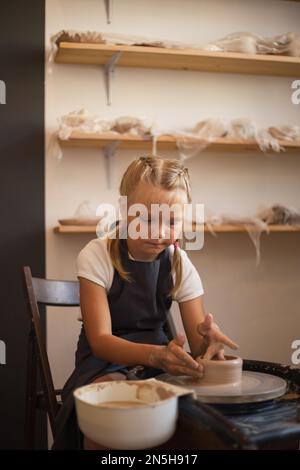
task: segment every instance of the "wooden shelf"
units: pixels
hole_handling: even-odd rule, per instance
[[[76,132],[74,132],[68,140],[59,140],[60,145],[65,148],[69,147],[86,148],[103,148],[113,143],[117,142],[119,143],[118,148],[127,149],[146,149],[151,151],[152,145],[152,137],[145,138],[128,134],[119,135],[115,133],[91,134]],[[246,142],[241,140],[235,140],[227,138],[219,138],[218,140],[208,146],[205,150],[218,151],[248,151],[259,150],[258,144],[254,141],[250,141]],[[164,150],[177,150],[176,140],[182,138],[181,136],[176,137],[168,135],[158,137],[157,142],[157,148]],[[280,144],[288,151],[300,151],[300,142],[280,141]],[[188,140],[193,143],[193,138]],[[268,150],[268,152],[273,152],[272,150]],[[195,144],[197,141],[195,138]]]
[[[300,227],[293,226],[289,225],[269,225],[269,232],[275,233],[276,232],[298,232],[300,231]],[[224,233],[233,232],[246,232],[246,230],[244,227],[232,225],[219,225],[214,228],[215,233],[216,232],[226,232]],[[207,227],[205,227],[204,231],[209,233],[209,231]]]
[[[55,226],[54,231],[55,233],[66,234],[84,234],[82,233],[91,234],[95,234],[96,236],[96,226],[92,225],[93,226],[88,225],[84,226],[75,225],[77,226],[69,225],[60,225],[56,227]]]
[[[66,226],[61,225],[54,228],[54,233],[65,234],[92,234],[96,235],[96,226]],[[213,227],[216,233],[231,233],[246,232],[246,229],[244,227],[232,225],[221,225]],[[298,227],[287,225],[269,225],[269,231],[273,233],[277,232],[300,232],[300,227]],[[210,232],[206,225],[203,230],[206,232]]]
[[[295,77],[299,77],[300,73],[300,58],[274,55],[263,55],[236,53],[214,52],[191,49],[171,49],[142,46],[134,46],[99,44],[92,44],[65,42],[60,42],[55,58],[55,62],[66,64],[75,64],[106,65],[118,51],[122,53],[117,62],[117,66],[128,67],[155,68],[166,69],[201,71],[223,73],[231,73]]]

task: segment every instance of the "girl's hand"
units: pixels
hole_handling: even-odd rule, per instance
[[[167,346],[162,346],[153,350],[150,355],[149,362],[152,367],[159,368],[173,375],[187,375],[196,378],[201,378],[203,375],[203,366],[194,359],[186,352],[184,351],[183,346],[185,342],[185,338],[183,334],[178,334],[175,339],[169,342]]]
[[[198,324],[197,329],[198,333],[203,337],[203,351],[200,355],[205,359],[211,359],[213,358],[221,360],[225,360],[224,353],[224,345],[232,349],[236,350],[239,346],[231,340],[226,335],[222,333],[220,329],[216,323],[214,323],[212,314],[207,314],[202,322]]]

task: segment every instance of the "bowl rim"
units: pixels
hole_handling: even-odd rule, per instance
[[[238,363],[238,364],[243,363],[243,359],[239,356],[237,356],[230,354],[225,354],[225,356],[226,360],[212,359],[207,359],[199,357],[199,360],[206,364],[214,364],[212,365],[218,364],[222,364],[222,367],[224,367],[232,365]]]
[[[139,410],[147,409],[159,406],[176,398],[178,405],[178,397],[173,391],[173,396],[152,402],[148,404],[144,404],[143,406],[135,407],[120,408],[116,407],[115,408],[111,407],[109,408],[103,407],[98,404],[91,403],[83,399],[79,394],[82,389],[87,388],[92,388],[90,389],[96,388],[101,384],[110,384],[127,383],[126,380],[115,380],[111,381],[107,381],[96,383],[92,383],[88,384],[78,387],[73,391],[73,395],[76,401],[74,402],[79,401],[84,404],[94,408],[96,407],[102,410],[111,411],[109,412],[117,410],[120,411],[125,412],[132,409]],[[143,380],[130,380],[129,382],[132,384],[136,384],[138,385],[143,383]],[[158,387],[158,383],[153,385]]]

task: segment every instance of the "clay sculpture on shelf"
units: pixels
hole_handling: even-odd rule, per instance
[[[236,52],[250,54],[269,54],[286,55],[296,57],[300,57],[300,36],[294,32],[290,32],[271,37],[266,37],[250,32],[235,32],[215,41],[210,42],[205,48],[205,50],[223,52]]]
[[[100,134],[108,132],[114,132],[122,134],[126,133],[132,135],[151,135],[154,124],[153,120],[146,118],[140,118],[128,116],[122,116],[115,119],[104,119],[91,113],[84,108],[70,112],[58,119],[59,124],[58,137],[63,140],[67,140],[73,132],[93,133]]]
[[[269,225],[275,224],[282,225],[287,225],[300,226],[300,211],[292,207],[288,207],[281,204],[276,204],[269,208],[263,209],[258,212],[258,216],[261,220]]]
[[[143,46],[174,49],[193,48],[204,50],[222,52],[236,52],[250,54],[268,54],[287,55],[295,57],[300,57],[300,36],[294,32],[289,32],[279,35],[271,37],[265,37],[261,35],[250,32],[234,32],[218,40],[212,41],[207,44],[193,43],[188,43],[158,38],[153,38],[117,33],[90,31],[63,30],[51,36],[52,49],[56,49],[62,42],[85,43],[96,44],[109,44],[133,46]]]

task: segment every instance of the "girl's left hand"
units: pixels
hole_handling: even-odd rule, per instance
[[[203,337],[203,345],[201,354],[200,354],[202,358],[207,359],[211,359],[213,358],[221,360],[225,360],[224,353],[224,346],[227,346],[232,349],[236,350],[239,346],[224,334],[222,332],[216,323],[214,323],[212,314],[207,314],[202,322],[198,324],[197,329],[198,333]]]

